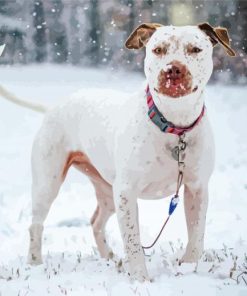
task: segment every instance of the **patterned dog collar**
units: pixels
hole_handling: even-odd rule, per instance
[[[147,86],[146,90],[147,102],[149,110],[148,113],[149,118],[151,119],[153,123],[159,127],[161,131],[167,133],[171,133],[180,136],[185,133],[192,130],[195,126],[199,123],[203,116],[206,108],[204,104],[200,115],[199,116],[190,126],[186,127],[179,127],[168,121],[158,109],[155,104],[154,102],[148,86]]]

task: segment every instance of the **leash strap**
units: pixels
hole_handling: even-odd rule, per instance
[[[175,195],[171,199],[169,207],[168,216],[163,225],[160,231],[151,245],[147,246],[142,246],[144,254],[145,254],[145,249],[149,249],[153,247],[156,243],[160,237],[166,225],[177,206],[179,202],[179,191],[182,185],[185,166],[184,160],[185,156],[186,143],[184,140],[185,134],[179,135],[179,139],[178,146],[175,147],[177,151],[177,157],[175,157],[177,161],[178,167],[177,187]]]

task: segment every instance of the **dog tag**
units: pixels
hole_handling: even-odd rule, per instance
[[[179,158],[179,146],[175,146],[172,150],[171,153],[172,151],[172,156],[177,162]]]

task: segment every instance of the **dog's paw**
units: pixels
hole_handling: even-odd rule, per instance
[[[149,276],[148,274],[145,266],[135,266],[135,268],[132,268],[130,272],[128,274],[132,282],[136,280],[140,282],[151,282],[153,281]]]
[[[140,283],[149,282],[153,282],[153,280],[146,274],[134,273],[136,274],[128,274],[130,277],[131,281],[139,281]]]
[[[43,264],[42,258],[41,256],[37,256],[34,254],[30,254],[28,255],[27,264],[33,265],[31,266],[35,266]]]
[[[125,267],[123,261],[123,260],[113,253],[112,252],[108,259],[110,261],[114,263],[116,268],[119,273],[121,273],[125,271]]]
[[[198,262],[202,255],[203,251],[195,248],[193,249],[186,249],[185,253],[179,261],[179,264],[186,263],[194,263]]]

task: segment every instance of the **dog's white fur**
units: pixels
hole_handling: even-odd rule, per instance
[[[94,182],[98,203],[98,207],[92,220],[95,237],[101,255],[107,258],[111,256],[111,252],[105,240],[104,227],[108,219],[115,210],[117,215],[129,267],[129,272],[132,277],[139,280],[149,279],[140,240],[138,219],[137,198],[160,198],[173,194],[176,188],[177,172],[177,162],[171,157],[171,150],[178,144],[178,136],[171,134],[164,134],[152,123],[147,115],[148,108],[146,103],[145,86],[134,94],[120,97],[116,92],[106,94],[99,92],[97,99],[93,99],[82,91],[74,95],[72,99],[48,113],[33,145],[32,156],[32,170],[33,174],[32,197],[33,217],[30,229],[30,239],[29,262],[33,264],[38,264],[42,262],[41,253],[41,247],[43,224],[52,203],[56,197],[63,181],[62,172],[69,153],[75,151],[80,151],[86,154],[105,182]],[[195,26],[181,27],[165,26],[157,29],[146,45],[145,72],[154,101],[159,109],[168,120],[179,126],[186,126],[192,124],[200,114],[204,101],[203,90],[212,72],[212,45],[207,35]],[[186,219],[188,230],[188,243],[182,261],[188,262],[197,261],[202,254],[203,248],[206,213],[208,201],[208,182],[214,166],[214,144],[213,137],[207,114],[205,114],[199,124],[191,131],[187,133],[185,139],[187,143],[186,156],[186,165],[184,179],[184,200]],[[154,90],[157,86],[158,73],[174,60],[178,60],[188,67],[193,77],[193,86],[199,87],[196,91],[185,96],[177,98],[172,98],[159,94]],[[162,58],[155,56],[152,50],[157,44],[169,40],[170,45],[167,54]],[[189,42],[203,49],[200,53],[193,56],[187,55],[185,47]]]

